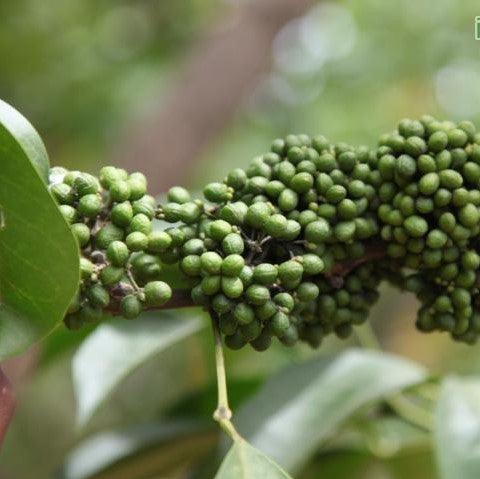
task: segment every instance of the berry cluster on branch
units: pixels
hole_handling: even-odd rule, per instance
[[[384,281],[416,294],[421,304],[416,323],[420,331],[448,331],[455,340],[473,343],[480,333],[479,250],[480,216],[480,136],[471,122],[452,123],[425,116],[418,120],[403,119],[394,132],[382,136],[376,148],[356,147],[342,143],[332,144],[324,136],[290,135],[273,141],[270,151],[253,159],[245,170],[237,167],[223,181],[206,185],[203,200],[195,199],[182,187],[171,188],[163,205],[147,194],[145,176],[112,167],[102,168],[98,180],[89,174],[53,168],[50,187],[80,244],[82,279],[78,294],[64,322],[74,329],[109,312],[133,319],[144,309],[199,304],[211,312],[227,346],[236,350],[248,344],[258,351],[267,349],[275,337],[288,347],[301,340],[315,347],[330,333],[345,339],[355,326],[367,320],[372,305],[377,301],[379,284]],[[173,291],[162,279],[162,265],[176,265],[192,284],[188,298],[183,291]],[[151,227],[156,218],[172,224],[163,230]]]

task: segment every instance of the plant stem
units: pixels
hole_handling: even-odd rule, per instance
[[[401,417],[412,424],[425,430],[431,432],[433,429],[434,420],[432,415],[429,411],[410,400],[401,393],[400,393],[386,400],[387,404]],[[356,332],[359,343],[364,347],[370,349],[381,350],[381,346],[370,324],[366,323],[356,330]]]
[[[217,407],[213,415],[213,417],[219,424],[226,433],[230,436],[232,440],[237,441],[242,439],[231,421],[232,416],[232,412],[229,406],[228,399],[228,394],[226,380],[226,374],[224,356],[221,336],[215,319],[212,315],[212,325],[214,336],[216,370],[217,380],[218,400]]]

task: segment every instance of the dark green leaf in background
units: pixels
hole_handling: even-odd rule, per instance
[[[46,150],[38,134],[26,119],[10,106],[0,100],[0,359],[19,353],[49,333],[63,318],[67,308],[78,286],[79,278],[79,254],[75,240],[46,186],[49,165]]]

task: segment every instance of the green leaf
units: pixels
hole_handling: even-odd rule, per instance
[[[431,448],[431,435],[425,431],[411,424],[396,416],[382,417],[376,418],[367,413],[360,418],[353,418],[340,433],[327,443],[329,450],[348,450],[367,453],[379,458],[389,458],[424,450]]]
[[[0,100],[0,297],[0,360],[21,352],[46,335],[62,320],[69,304],[76,291],[79,281],[79,254],[76,242],[46,186],[49,164],[45,148],[38,134],[25,118],[7,104]]]
[[[312,455],[336,430],[342,422],[362,407],[376,400],[383,398],[422,381],[426,376],[425,370],[412,362],[383,353],[371,351],[351,350],[334,359],[320,358],[290,367],[270,379],[260,391],[235,417],[240,433],[254,445],[270,456],[289,471],[295,471],[307,461]]]
[[[77,419],[80,425],[85,424],[99,407],[110,395],[113,391],[129,374],[149,359],[162,351],[196,333],[206,324],[199,319],[200,314],[198,309],[191,309],[180,312],[162,312],[133,321],[117,320],[111,323],[101,325],[84,341],[76,353],[72,363],[74,390],[77,402]]]
[[[214,479],[292,479],[284,470],[268,457],[245,441],[240,439],[234,443],[224,460]]]
[[[480,469],[480,381],[476,379],[467,379],[451,377],[444,380],[441,391],[436,413],[436,424],[435,435],[437,460],[442,479],[463,479],[478,478]]]
[[[153,423],[141,424],[124,430],[103,432],[95,435],[82,442],[68,455],[59,477],[63,479],[112,479],[120,477],[127,477],[131,479],[139,479],[147,477],[173,477],[172,471],[193,464],[213,450],[218,440],[218,432],[211,423],[192,421],[179,420],[160,424]]]

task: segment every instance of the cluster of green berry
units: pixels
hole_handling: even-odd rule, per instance
[[[90,174],[56,167],[50,171],[50,190],[60,205],[60,210],[76,238],[81,250],[80,266],[81,278],[79,290],[65,319],[66,326],[75,330],[85,323],[98,320],[112,307],[128,319],[136,318],[144,308],[160,306],[169,300],[172,294],[170,286],[159,279],[162,265],[156,253],[169,247],[171,239],[166,233],[153,231],[152,224],[157,208],[155,199],[147,194],[147,181],[142,173],[129,174],[124,170],[112,167],[102,168],[98,179]]]
[[[335,266],[344,261],[360,261],[366,254],[366,241],[378,235],[379,230],[376,218],[378,173],[370,167],[376,160],[375,153],[364,147],[355,148],[345,144],[332,145],[323,137],[311,138],[305,135],[291,135],[273,142],[271,151],[254,159],[246,170],[234,169],[223,182],[208,184],[204,190],[206,202],[191,228],[192,236],[168,254],[179,258],[182,271],[194,280],[192,295],[195,302],[207,306],[214,314],[228,346],[237,350],[249,342],[257,351],[267,349],[275,337],[288,346],[300,339],[317,346],[323,337],[332,332],[341,337],[347,337],[354,325],[365,321],[370,307],[377,298],[376,288],[381,279],[372,262],[358,267],[347,275],[335,275]],[[185,201],[191,202],[187,191],[175,188],[168,193],[168,202],[161,209],[164,219],[173,222],[182,221],[180,213]]]
[[[478,253],[480,226],[480,136],[471,122],[465,121],[457,124],[448,121],[440,122],[426,115],[420,121],[402,120],[394,133],[382,136],[378,150],[378,169],[381,179],[378,194],[381,203],[378,209],[378,219],[381,225],[381,238],[388,244],[387,253],[404,267],[416,271],[406,280],[406,287],[417,295],[422,304],[417,320],[417,327],[423,331],[441,330],[450,332],[455,339],[467,342],[474,342],[480,332],[478,275],[480,266],[480,257]]]
[[[229,348],[237,349],[249,344],[256,350],[266,350],[274,338],[289,346],[301,340],[317,347],[325,336],[332,333],[343,339],[351,333],[353,326],[364,322],[378,297],[378,288],[382,280],[416,294],[422,304],[416,322],[420,331],[447,330],[455,340],[474,342],[480,333],[479,253],[480,241],[480,136],[471,122],[440,122],[426,115],[419,120],[402,120],[394,132],[381,137],[377,148],[355,147],[342,143],[332,144],[324,136],[290,135],[274,141],[269,152],[254,158],[246,169],[236,168],[222,181],[206,185],[203,200],[193,199],[186,189],[176,186],[169,190],[166,203],[159,205],[147,194],[145,177],[112,167],[103,167],[98,180],[89,174],[53,169],[51,189],[82,248],[82,281],[78,297],[65,321],[72,328],[108,309],[119,310],[126,318],[136,317],[144,307],[163,305],[172,295],[169,286],[159,280],[162,264],[177,265],[191,283],[191,300],[211,312]],[[152,220],[157,218],[173,225],[161,231],[152,231]]]

